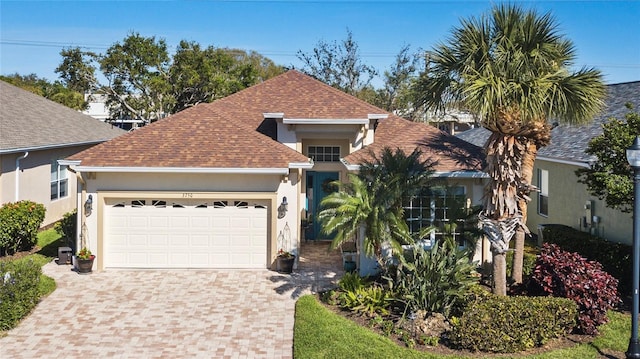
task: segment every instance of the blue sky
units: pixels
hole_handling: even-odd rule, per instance
[[[256,51],[283,65],[301,67],[296,55],[299,50],[309,53],[320,40],[331,41],[344,39],[348,27],[358,44],[364,62],[375,67],[381,72],[390,66],[399,50],[407,43],[415,51],[427,49],[444,40],[461,19],[486,13],[496,1],[477,0],[455,1],[356,1],[241,1],[22,1],[0,0],[0,75],[33,73],[51,80],[58,79],[54,71],[61,59],[58,52],[64,47],[79,46],[101,53],[112,44],[123,39],[131,32],[164,38],[172,49],[182,39],[195,41],[204,46],[229,47]],[[524,7],[552,13],[559,23],[561,32],[574,42],[577,52],[576,67],[594,67],[602,70],[606,83],[614,83],[640,80],[640,0],[620,1],[515,1]]]

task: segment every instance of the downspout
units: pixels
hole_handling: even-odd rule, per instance
[[[20,161],[24,159],[29,155],[29,151],[25,151],[25,153],[21,156],[17,158],[16,157],[15,166],[15,172],[16,170],[15,179],[15,202],[19,201],[19,181],[20,165]]]

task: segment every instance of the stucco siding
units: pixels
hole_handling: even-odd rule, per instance
[[[548,192],[548,217],[538,214],[538,193],[532,193],[532,201],[529,203],[527,225],[532,232],[537,234],[538,224],[563,224],[583,231],[587,231],[611,241],[631,244],[632,230],[632,214],[624,213],[607,207],[605,202],[589,194],[585,185],[578,182],[575,172],[580,166],[553,162],[538,159],[534,167],[533,184],[537,186],[537,174],[539,169],[547,170],[549,187]],[[580,226],[582,219],[588,213],[585,208],[587,201],[592,203],[591,216],[597,216],[600,222],[589,227]]]
[[[14,202],[20,200],[30,200],[45,205],[46,213],[43,226],[49,225],[61,219],[64,214],[76,208],[76,182],[75,175],[67,170],[67,194],[63,198],[51,200],[51,164],[58,159],[62,159],[89,147],[88,145],[71,147],[37,151],[30,151],[27,157],[19,161],[18,185],[16,189],[16,159],[24,155],[24,152],[5,154],[0,157],[2,173],[0,175],[0,203]],[[16,190],[19,194],[16,198]]]

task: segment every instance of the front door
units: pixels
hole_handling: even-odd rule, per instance
[[[324,239],[329,240],[333,239],[333,235],[321,234],[321,227],[317,220],[317,215],[320,208],[320,203],[324,197],[334,191],[333,187],[328,184],[339,179],[339,172],[327,172],[307,171],[306,179],[307,195],[307,211],[308,219],[310,219],[308,227],[305,231],[306,240]]]

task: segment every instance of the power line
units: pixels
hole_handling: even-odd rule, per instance
[[[106,50],[111,46],[100,44],[78,43],[53,42],[49,41],[25,40],[21,40],[6,39],[0,40],[0,44],[7,45],[37,47],[69,48],[78,47],[85,49],[93,49]],[[630,64],[602,63],[604,64],[593,64],[589,65],[599,68],[611,68],[634,69],[640,69],[640,63]],[[297,57],[298,51],[293,52],[289,51],[270,50],[266,50],[263,52],[258,52],[264,56]],[[364,58],[394,58],[397,54],[393,53],[375,52],[370,53],[366,52],[362,52],[360,55]],[[232,0],[235,1],[246,1],[244,0]],[[170,47],[174,47],[178,46],[176,45]]]

